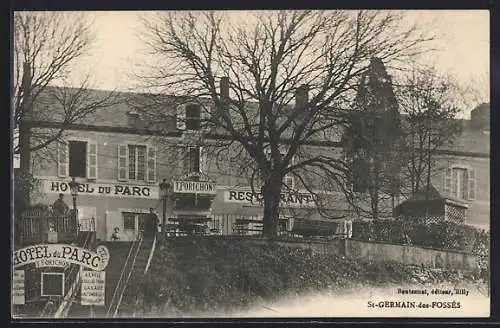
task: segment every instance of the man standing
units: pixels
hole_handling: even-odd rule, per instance
[[[62,216],[66,214],[69,209],[68,205],[64,202],[63,197],[64,199],[64,194],[60,192],[59,197],[53,204],[53,210],[55,215],[58,216]]]
[[[158,230],[159,221],[158,217],[154,212],[154,208],[150,208],[150,212],[147,217],[145,227],[145,233],[150,236],[155,234]]]

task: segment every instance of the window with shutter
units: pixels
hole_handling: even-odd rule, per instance
[[[150,181],[155,181],[156,179],[156,151],[155,147],[148,147],[147,162],[148,169],[147,174],[147,180]]]
[[[185,130],[186,128],[186,114],[185,105],[178,105],[176,109],[176,123],[177,129],[181,130]]]
[[[97,179],[97,144],[95,143],[87,143],[87,178],[90,179]]]
[[[69,168],[68,153],[68,144],[65,142],[60,142],[62,143],[58,143],[58,176],[61,177],[67,177],[68,175]]]
[[[476,197],[476,177],[475,170],[473,169],[469,169],[468,172],[468,199],[470,200],[474,200]]]
[[[127,180],[128,176],[128,160],[127,162],[128,156],[128,149],[127,145],[123,144],[122,145],[118,145],[118,180]]]

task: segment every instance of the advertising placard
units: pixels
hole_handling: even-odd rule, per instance
[[[82,270],[81,297],[81,305],[90,305],[105,306],[105,271],[96,271]]]
[[[13,280],[12,284],[13,288],[12,293],[13,300],[13,304],[20,305],[26,304],[25,303],[25,274],[24,270],[14,270]]]

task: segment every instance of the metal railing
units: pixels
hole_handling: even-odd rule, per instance
[[[81,282],[80,276],[81,272],[81,266],[72,263],[66,271],[64,285],[65,283],[64,290],[67,291],[64,297],[54,302],[56,306],[56,309],[53,315],[56,318],[65,318],[74,300]],[[81,247],[86,248],[90,248],[91,244],[93,241],[93,231],[80,235],[83,239],[81,241],[77,240],[77,244]]]
[[[77,219],[73,210],[68,211],[65,215],[57,215],[49,208],[33,208],[25,211],[20,217],[16,218],[16,226],[17,226],[15,238],[21,245],[25,244],[42,243],[46,241],[48,232],[57,232],[58,240],[63,241],[69,241],[75,238],[78,228]]]
[[[142,234],[139,234],[138,239],[132,243],[130,248],[123,268],[119,279],[116,286],[111,300],[106,313],[106,317],[115,317],[119,308],[121,302],[127,286],[131,276],[134,269],[135,262],[143,241]]]

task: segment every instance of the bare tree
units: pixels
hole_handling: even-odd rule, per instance
[[[402,172],[403,180],[407,182],[407,186],[403,186],[403,192],[407,195],[411,195],[425,187],[430,187],[435,160],[437,155],[436,151],[444,146],[451,146],[455,139],[461,131],[462,123],[457,118],[459,111],[459,100],[464,98],[459,94],[459,87],[451,78],[442,76],[430,67],[415,67],[403,76],[402,80],[396,88],[399,105],[404,116],[405,148],[402,152],[407,159],[407,163]]]
[[[421,34],[416,26],[399,26],[400,18],[397,14],[372,11],[305,11],[258,12],[244,15],[208,13],[158,13],[155,18],[148,17],[144,22],[148,32],[146,41],[156,60],[153,69],[140,75],[142,87],[154,91],[188,96],[193,99],[208,98],[216,109],[205,112],[204,121],[213,135],[218,134],[216,149],[231,146],[237,150],[233,157],[246,159],[246,167],[251,169],[252,182],[263,194],[264,220],[264,234],[269,237],[275,235],[279,211],[280,195],[284,185],[284,177],[291,174],[310,192],[316,192],[312,183],[326,177],[342,188],[347,168],[343,159],[332,152],[308,151],[309,145],[316,141],[329,141],[346,122],[346,110],[355,93],[358,78],[374,55],[384,61],[389,61],[415,55],[430,38]],[[216,83],[220,77],[225,87],[221,93]]]
[[[95,97],[89,89],[91,87],[88,76],[82,78],[76,87],[68,88],[71,72],[82,58],[87,54],[95,40],[92,30],[92,22],[84,14],[57,12],[16,12],[14,16],[13,72],[12,95],[12,109],[14,116],[14,154],[20,154],[23,147],[24,157],[28,153],[44,149],[50,144],[58,140],[69,125],[100,109],[107,107],[115,102],[115,94],[111,93],[103,97]],[[59,123],[56,128],[42,132],[30,129],[32,121],[51,121]],[[61,108],[61,111],[49,110],[33,112],[33,106],[51,108]],[[50,85],[58,85],[62,88],[51,88]],[[27,142],[20,142],[20,138],[28,139]]]
[[[75,87],[68,88],[72,70],[91,48],[94,41],[92,22],[80,13],[48,12],[16,12],[14,16],[13,41],[13,79],[11,87],[11,108],[13,115],[13,146],[14,156],[20,156],[20,175],[27,178],[31,176],[30,167],[33,159],[31,155],[55,157],[49,146],[62,139],[65,131],[73,124],[98,110],[103,109],[115,103],[117,99],[114,91],[98,98],[90,89],[89,77],[83,77]],[[31,187],[18,189],[21,195],[17,195],[16,210],[21,211],[30,201]],[[49,128],[39,129],[40,122],[53,124]],[[58,84],[58,88],[51,87]]]

